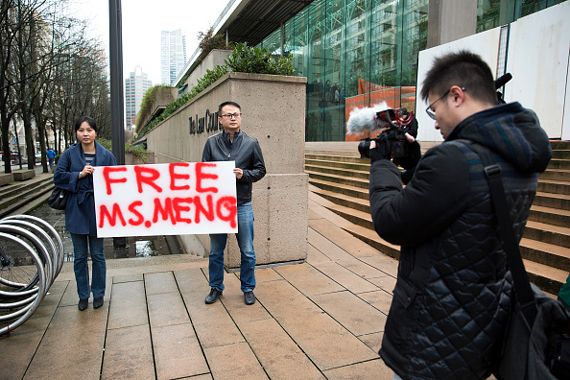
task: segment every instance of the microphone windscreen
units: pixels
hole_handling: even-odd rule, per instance
[[[382,102],[371,107],[360,108],[356,108],[351,111],[347,123],[347,133],[351,134],[355,134],[367,131],[372,131],[377,127],[376,122],[376,114],[377,112],[385,110],[389,108],[385,102]]]

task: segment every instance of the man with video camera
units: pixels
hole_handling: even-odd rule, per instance
[[[446,141],[430,150],[420,159],[419,146],[409,149],[409,158],[399,159],[399,164],[408,170],[416,168],[407,186],[403,188],[399,170],[382,144],[371,149],[370,194],[371,213],[376,231],[384,240],[401,246],[397,281],[380,351],[383,361],[402,379],[480,379],[489,376],[499,356],[499,347],[507,321],[512,289],[512,278],[506,267],[506,258],[498,230],[489,187],[478,152],[483,149],[501,167],[504,185],[517,242],[521,237],[536,190],[538,173],[544,171],[551,157],[551,150],[547,135],[540,126],[536,114],[517,103],[498,105],[495,86],[490,68],[478,55],[465,51],[447,54],[436,59],[424,80],[420,96],[430,104],[426,110]]]

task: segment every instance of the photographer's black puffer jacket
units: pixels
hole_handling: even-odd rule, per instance
[[[469,140],[490,149],[493,158],[502,166],[503,179],[517,240],[521,237],[536,190],[537,173],[544,171],[551,157],[550,144],[534,113],[515,102],[477,113],[461,122],[444,143],[429,150],[418,164],[414,176],[406,188],[402,189],[399,170],[389,160],[379,160],[372,163],[370,181],[370,204],[375,229],[382,238],[401,247],[397,282],[380,352],[384,361],[403,379],[480,379],[489,375],[493,361],[497,359],[498,339],[504,330],[510,304],[512,280],[505,266],[505,255],[500,243],[488,186],[479,157],[463,140]]]

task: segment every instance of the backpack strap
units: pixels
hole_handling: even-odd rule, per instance
[[[505,194],[502,178],[501,166],[492,159],[489,149],[481,145],[468,140],[454,140],[463,143],[476,153],[479,157],[484,167],[484,172],[489,184],[492,202],[494,207],[498,222],[499,232],[503,243],[503,247],[506,253],[507,263],[513,277],[517,298],[528,326],[532,326],[536,317],[537,309],[535,298],[529,282],[528,275],[525,269],[520,252],[519,245],[516,241],[511,219],[507,207],[508,203]]]

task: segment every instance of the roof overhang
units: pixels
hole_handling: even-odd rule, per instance
[[[214,35],[227,35],[229,40],[235,42],[246,42],[251,46],[257,45],[266,37],[276,30],[284,23],[312,2],[314,0],[230,0],[222,12],[214,23],[213,30]],[[196,49],[186,66],[177,79],[176,86],[181,86],[180,81],[199,64],[204,57],[200,48]]]

